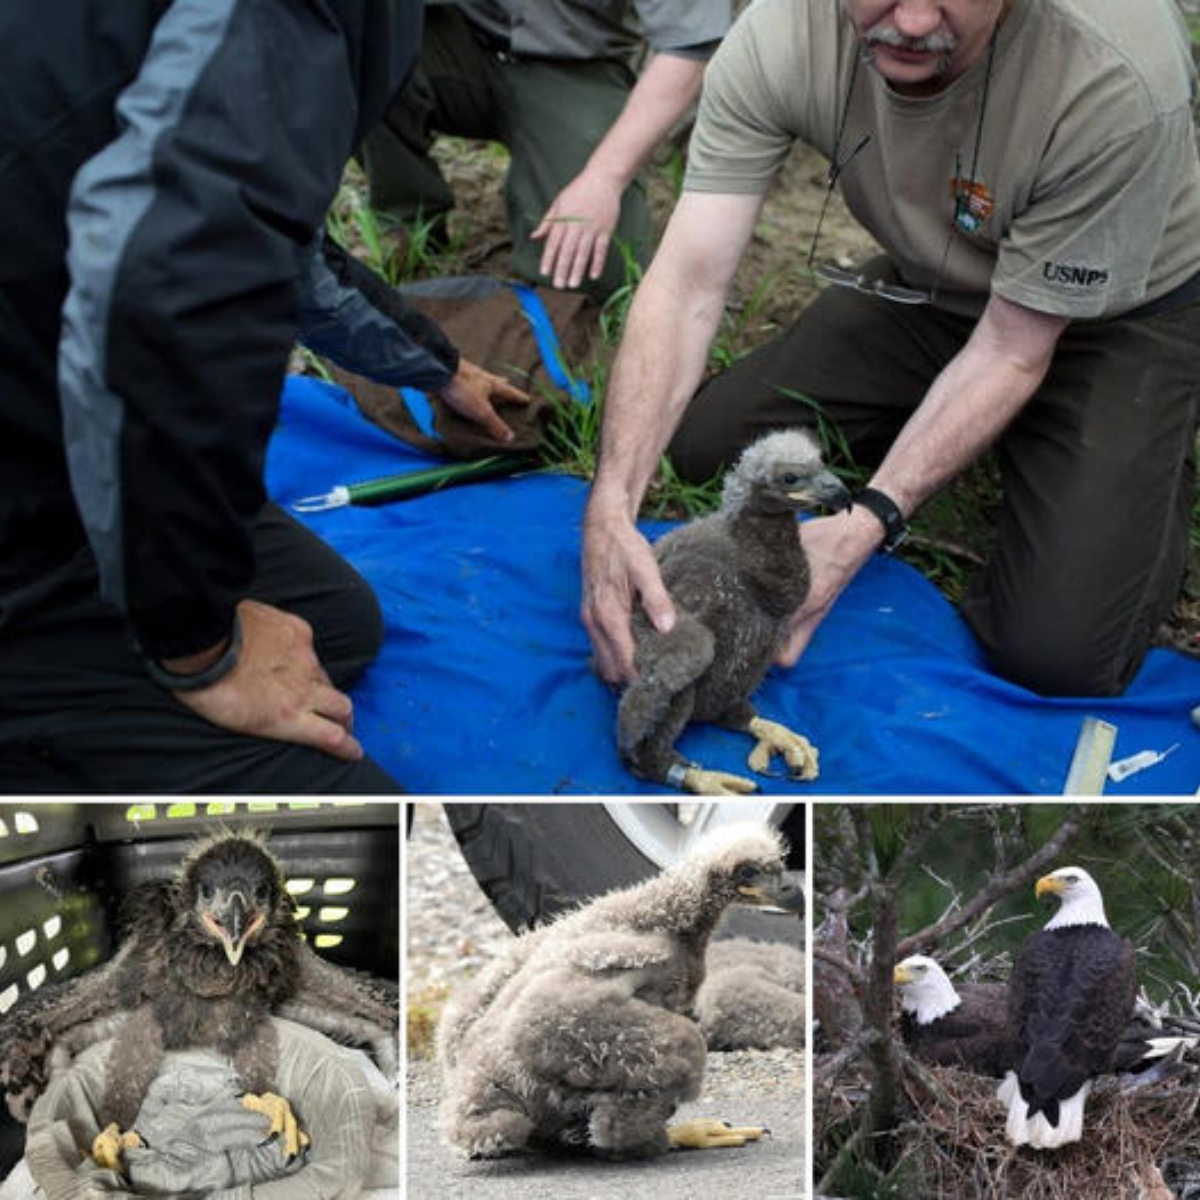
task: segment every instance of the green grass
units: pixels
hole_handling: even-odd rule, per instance
[[[458,273],[462,270],[461,260],[469,242],[469,226],[460,219],[448,223],[440,216],[403,222],[377,212],[368,204],[365,180],[360,169],[353,162],[348,168],[337,196],[327,216],[327,228],[335,239],[393,286],[420,279]]]
[[[420,991],[408,994],[406,1008],[406,1034],[407,1052],[410,1059],[432,1059],[435,1054],[436,1031],[442,1010],[449,996],[449,988],[443,985],[430,985]]]
[[[592,403],[581,403],[542,383],[540,390],[550,404],[550,413],[540,454],[546,468],[590,480],[594,476],[599,442],[604,374],[602,366],[598,363],[588,372],[575,370],[576,377],[586,379],[593,398]]]

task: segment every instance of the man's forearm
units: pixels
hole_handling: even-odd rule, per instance
[[[683,411],[702,378],[709,345],[721,317],[724,292],[701,298],[681,292],[678,278],[662,279],[652,268],[639,289],[629,315],[626,333],[615,361],[606,398],[599,467],[593,489],[593,502],[608,509],[616,509],[632,520]]]
[[[656,147],[686,112],[699,93],[704,67],[704,62],[667,54],[656,54],[649,61],[631,92],[621,113],[592,153],[584,170],[584,174],[594,174],[613,180],[623,191],[647,162]]]
[[[592,511],[619,512],[632,521],[661,455],[703,375],[709,346],[721,319],[728,290],[762,202],[760,196],[683,193],[653,261],[634,298],[606,397],[599,468],[592,494]],[[714,241],[713,230],[723,231]]]

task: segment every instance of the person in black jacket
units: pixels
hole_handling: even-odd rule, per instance
[[[343,561],[265,499],[262,467],[289,353],[297,338],[364,375],[438,392],[456,409],[504,435],[491,400],[521,393],[463,360],[432,323],[412,312],[380,280],[325,239],[320,231],[345,163],[408,74],[420,45],[419,0],[79,0],[66,7],[33,0],[7,0],[0,11],[0,565],[0,789],[12,792],[389,792],[398,788],[354,740],[347,685],[377,654],[383,625],[371,589]]]

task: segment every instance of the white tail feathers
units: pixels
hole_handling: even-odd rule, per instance
[[[1082,1139],[1084,1108],[1091,1086],[1090,1082],[1085,1082],[1078,1092],[1060,1103],[1058,1125],[1051,1125],[1044,1113],[1039,1112],[1031,1118],[1028,1112],[1028,1105],[1021,1095],[1016,1073],[1009,1071],[999,1086],[996,1097],[1008,1107],[1006,1130],[1008,1140],[1015,1146],[1028,1145],[1036,1149],[1054,1149]]]
[[[1166,1036],[1146,1039],[1148,1049],[1144,1055],[1144,1059],[1162,1058],[1177,1052],[1181,1053],[1200,1045],[1200,1037]]]

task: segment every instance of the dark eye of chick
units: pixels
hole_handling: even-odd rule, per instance
[[[786,486],[793,486],[799,482],[800,477],[795,472],[787,472],[782,477],[781,482]]]
[[[747,883],[752,881],[755,877],[757,873],[757,869],[753,865],[747,864],[742,864],[736,868],[734,879],[738,883]]]
[[[254,890],[254,899],[256,904],[265,905],[269,897],[269,890],[266,884],[258,884]]]
[[[209,883],[206,882],[201,884],[199,890],[201,898],[207,901],[212,899],[214,895],[214,887]]]

